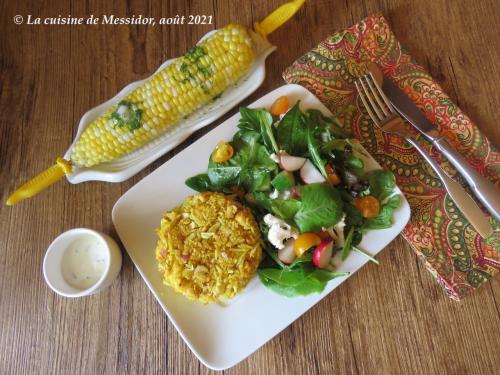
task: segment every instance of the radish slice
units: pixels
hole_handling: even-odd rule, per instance
[[[310,160],[306,160],[306,161],[300,170],[300,175],[305,184],[318,183],[325,182],[325,179],[322,174],[321,174]]]
[[[303,166],[306,161],[306,159],[305,158],[293,156],[285,154],[280,155],[280,163],[283,169],[287,171],[292,172],[298,170]]]
[[[285,243],[285,247],[282,249],[278,250],[278,257],[282,262],[286,264],[290,264],[295,260],[296,256],[294,249],[294,239],[290,239]]]
[[[329,264],[332,256],[333,250],[333,241],[330,237],[322,241],[314,250],[312,259],[315,266],[319,268],[326,268]]]

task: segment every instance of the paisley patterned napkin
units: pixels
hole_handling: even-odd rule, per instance
[[[363,144],[381,165],[395,173],[399,187],[404,191],[412,209],[412,215],[409,223],[402,233],[418,255],[423,258],[429,270],[450,297],[458,300],[487,280],[500,270],[500,232],[499,223],[490,218],[496,233],[484,240],[478,235],[447,195],[439,179],[414,149],[401,138],[384,134],[373,125],[357,96],[353,79],[365,73],[366,62],[376,62],[389,77],[423,110],[430,121],[436,125],[443,136],[463,154],[480,173],[500,186],[500,154],[471,121],[450,99],[426,71],[412,59],[397,40],[382,16],[370,16],[344,31],[338,32],[324,40],[315,48],[294,62],[282,75],[287,82],[300,84],[316,95],[326,106],[330,108]],[[463,182],[454,168],[420,136],[420,141],[449,174]]]

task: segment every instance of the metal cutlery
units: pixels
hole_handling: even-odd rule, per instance
[[[429,122],[420,110],[392,81],[384,76],[381,70],[375,63],[368,64],[368,69],[372,77],[397,111],[404,118],[425,136],[451,163],[465,179],[471,188],[476,197],[480,200],[491,214],[498,220],[500,220],[500,190],[495,187],[495,185],[482,176],[473,168],[469,164],[466,159],[451,146],[439,133],[436,126]]]
[[[452,179],[412,136],[406,128],[403,120],[394,108],[372,75],[372,74],[362,77],[355,82],[360,98],[370,117],[373,121],[382,131],[395,134],[401,136],[417,150],[431,166],[441,180],[450,197],[470,223],[483,238],[490,236],[494,232],[487,217],[481,210],[470,196],[459,183]]]

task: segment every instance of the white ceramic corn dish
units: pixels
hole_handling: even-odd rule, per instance
[[[254,32],[249,31],[255,44],[255,62],[246,74],[238,82],[227,89],[218,99],[196,111],[184,120],[180,121],[154,140],[134,151],[112,162],[102,164],[89,168],[74,168],[73,173],[65,175],[69,182],[74,184],[87,181],[95,180],[111,182],[121,182],[129,178],[166,153],[184,141],[189,135],[213,122],[226,113],[251,94],[261,85],[265,78],[265,59],[277,48]],[[69,160],[72,147],[86,127],[113,105],[117,104],[120,100],[145,82],[149,78],[131,83],[125,87],[116,95],[104,103],[93,108],[84,114],[80,121],[77,133],[74,141],[63,157]],[[153,75],[172,63],[175,57],[164,62]],[[214,30],[201,37],[200,43],[218,30]]]

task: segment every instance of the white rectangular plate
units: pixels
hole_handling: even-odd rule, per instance
[[[118,200],[113,209],[113,221],[119,236],[135,265],[171,321],[192,351],[208,368],[219,370],[229,368],[248,356],[294,321],[347,279],[339,278],[330,281],[323,292],[303,297],[289,298],[278,295],[263,286],[256,275],[242,293],[234,299],[223,304],[204,305],[197,302],[190,301],[163,285],[161,275],[158,270],[154,252],[157,239],[155,230],[159,225],[163,212],[179,205],[187,196],[196,193],[183,184],[188,177],[206,171],[209,155],[220,140],[231,140],[236,130],[240,114],[236,114],[164,164],[133,187]],[[397,236],[409,220],[410,210],[408,203],[403,197],[401,206],[393,213],[394,226],[389,229],[372,231],[365,235],[360,246],[374,256]],[[287,95],[292,103],[301,100],[301,109],[317,108],[327,115],[331,115],[327,108],[310,92],[298,85],[285,85],[266,95],[249,106],[256,108],[269,108],[277,97]],[[339,265],[338,271],[350,271],[351,275],[366,263],[367,259],[360,254],[352,253],[347,260]],[[372,157],[363,157],[367,170],[381,168]]]

